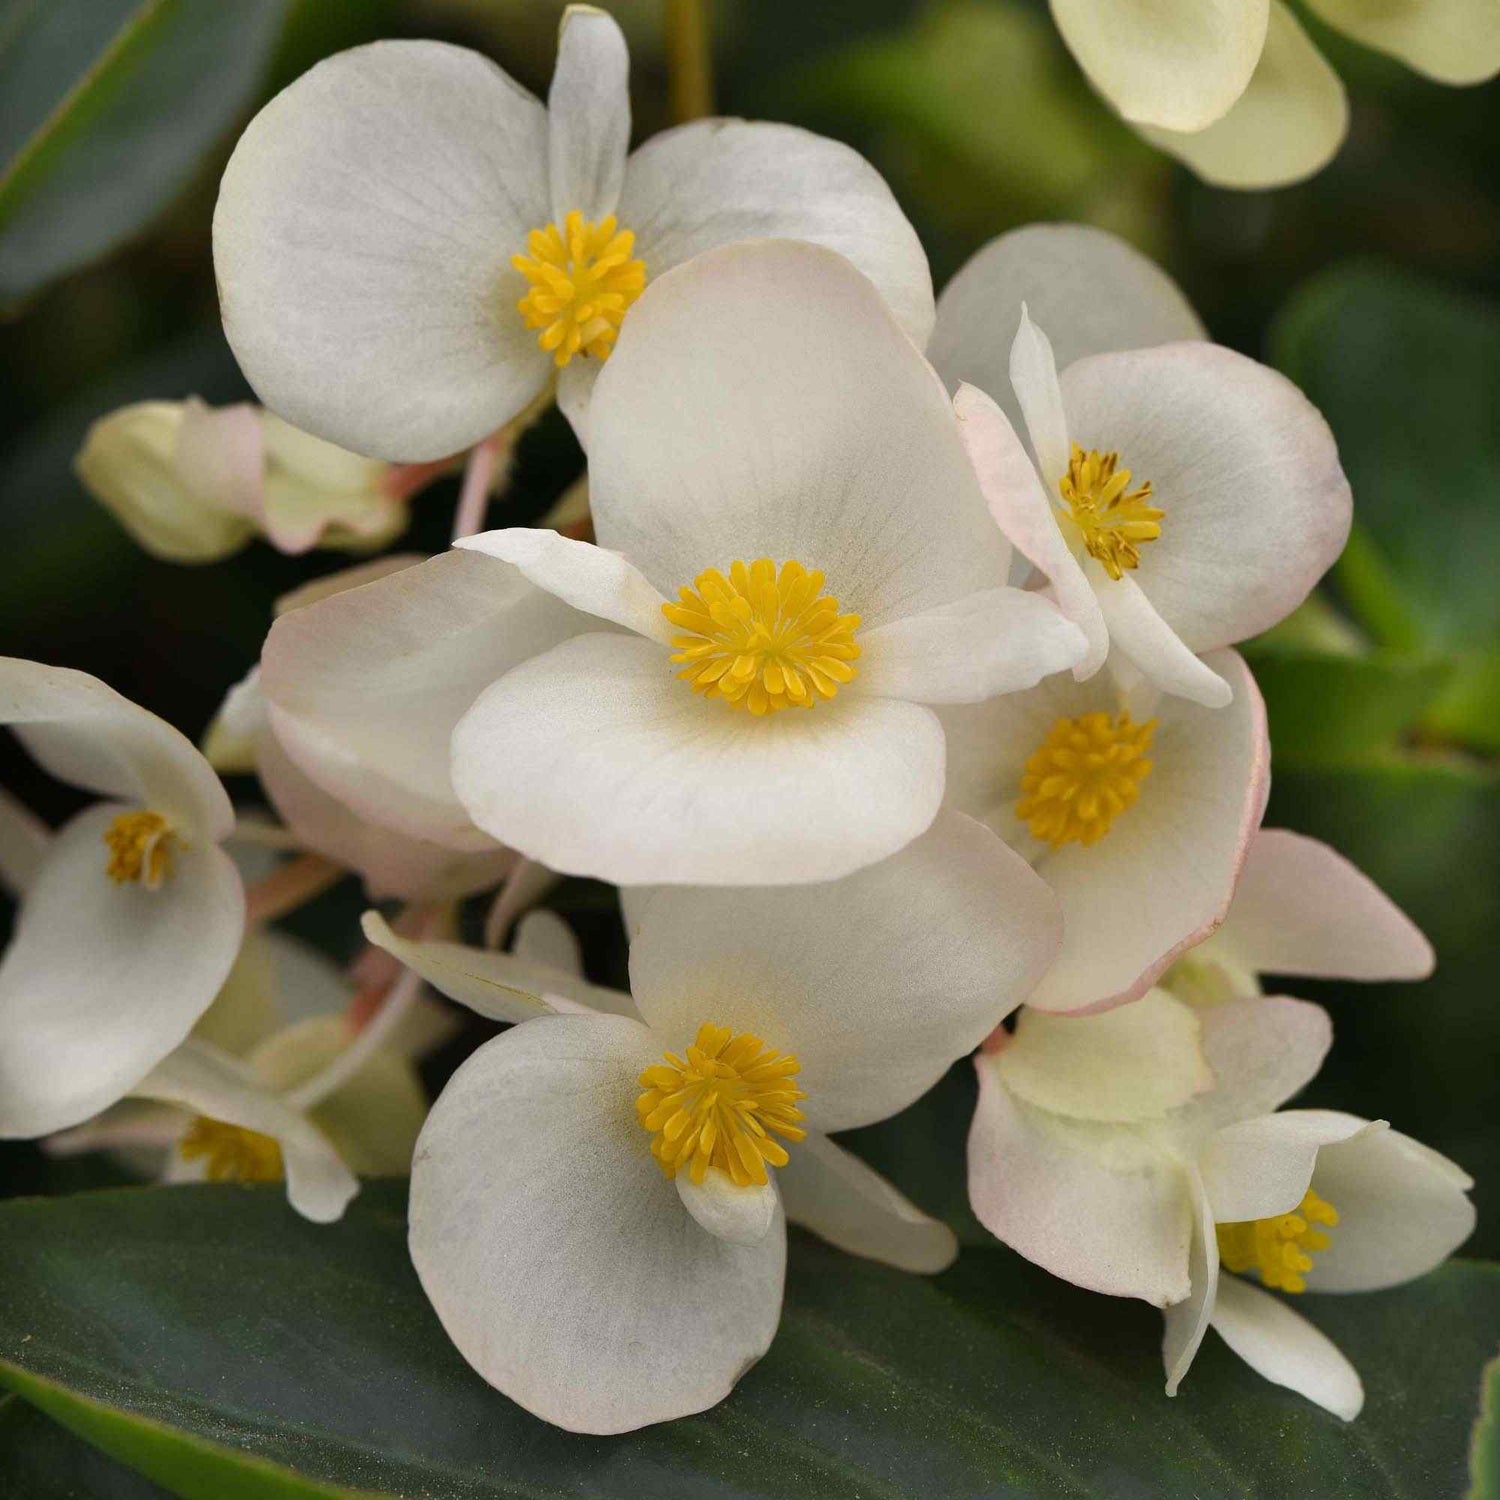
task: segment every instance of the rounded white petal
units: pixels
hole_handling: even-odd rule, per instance
[[[899,324],[919,347],[925,345],[934,323],[933,291],[926,257],[918,237],[879,173],[849,146],[791,125],[719,118],[692,122],[655,135],[629,158],[619,211],[622,225],[637,234],[636,250],[652,279],[706,251],[730,244],[769,239],[795,240],[825,247],[844,257],[872,281]]]
[[[567,642],[513,670],[482,695],[456,726],[452,744],[452,783],[473,821],[496,838],[557,870],[621,883],[797,883],[835,878],[897,850],[928,826],[942,799],[943,732],[931,712],[917,705],[845,692],[808,710],[789,710],[762,718],[697,695],[676,679],[667,648],[634,636],[591,634]]]
[[[919,1097],[1023,1000],[1057,949],[1056,903],[1031,870],[984,827],[949,811],[921,838],[890,858],[839,881],[794,888],[663,888],[646,905],[631,951],[632,990],[642,1016],[670,1049],[681,1052],[706,1022],[757,1035],[773,1050],[798,1056],[804,1113],[820,1131],[845,1129],[887,1117]]]
[[[493,841],[477,833],[452,788],[447,746],[454,726],[484,689],[513,666],[587,626],[588,621],[499,561],[457,550],[285,613],[272,628],[262,658],[262,687],[281,746],[306,775],[357,813],[410,835],[457,848],[490,849]]]
[[[624,177],[631,121],[628,87],[629,57],[624,35],[611,15],[590,5],[569,5],[561,22],[557,59],[548,98],[548,154],[552,222],[561,225],[570,211],[579,211],[586,220],[597,221],[616,209]]]
[[[1037,1108],[1077,1119],[1122,1123],[1157,1119],[1213,1085],[1213,1077],[1201,1045],[1201,1024],[1195,1012],[1162,989],[1152,989],[1135,1002],[1092,1016],[1054,1015],[1028,1008],[1019,1016],[1014,1034],[986,1061],[1013,1095]]]
[[[541,389],[552,364],[515,308],[527,285],[509,257],[524,251],[527,232],[549,223],[546,114],[539,102],[478,53],[431,41],[383,41],[337,54],[319,63],[273,99],[249,124],[225,171],[214,216],[215,267],[225,331],[246,376],[267,407],[307,431],[365,455],[413,461],[442,458],[480,440],[520,411]]]
[[[1361,42],[1395,56],[1410,67],[1444,84],[1465,85],[1483,82],[1500,71],[1500,29],[1491,0],[1410,0],[1406,3],[1374,5],[1368,0],[1308,0],[1310,10],[1330,25]]]
[[[1458,1165],[1402,1133],[1385,1129],[1362,1131],[1319,1151],[1311,1185],[1339,1212],[1339,1223],[1329,1231],[1330,1247],[1318,1253],[1306,1278],[1309,1290],[1336,1292],[1371,1291],[1401,1283],[1426,1273],[1453,1253],[1473,1232],[1476,1214],[1468,1193],[1474,1182]]]
[[[41,871],[52,843],[52,833],[49,827],[17,798],[0,786],[0,890],[13,896],[23,896]]]
[[[710,1166],[701,1184],[693,1182],[688,1173],[680,1172],[673,1181],[683,1205],[703,1230],[717,1238],[739,1245],[759,1244],[775,1224],[779,1225],[777,1185],[771,1179],[760,1185],[739,1186],[724,1172]]]
[[[1311,1181],[1320,1149],[1366,1130],[1384,1129],[1331,1111],[1293,1110],[1235,1122],[1216,1132],[1199,1158],[1199,1168],[1216,1223],[1238,1223],[1292,1212],[1300,1204]]]
[[[1217,1240],[1212,1212],[1196,1170],[1189,1167],[1186,1175],[1192,1202],[1193,1223],[1189,1267],[1191,1290],[1186,1299],[1166,1308],[1163,1347],[1167,1396],[1174,1396],[1194,1359],[1209,1325],[1217,1298],[1221,1278]]]
[[[972,256],[947,284],[940,296],[928,356],[953,392],[964,382],[976,387],[1001,406],[1012,426],[1020,422],[1020,408],[1010,389],[1010,347],[1024,307],[1050,340],[1058,369],[1088,355],[1206,337],[1203,326],[1177,285],[1161,268],[1118,236],[1086,224],[1029,224],[993,239]]]
[[[1112,580],[1097,561],[1089,558],[1084,567],[1085,576],[1096,597],[1113,648],[1149,682],[1166,691],[1208,708],[1224,708],[1232,699],[1232,687],[1185,644],[1164,621],[1143,590],[1129,574]]]
[[[1267,32],[1267,0],[1051,0],[1052,12],[1063,37],[1092,83],[1131,122],[1197,131],[1223,115],[1246,88],[1261,52]]]
[[[669,643],[675,631],[661,613],[664,597],[626,558],[601,546],[570,538],[548,528],[513,528],[482,533],[460,539],[455,545],[511,564],[531,583],[581,611],[661,643]]]
[[[214,771],[189,740],[165,721],[137,705],[86,673],[17,658],[0,657],[0,724],[11,727],[24,746],[49,774],[82,788],[163,813],[195,842],[219,841],[233,827],[233,808]]]
[[[1275,371],[1220,346],[1197,342],[1084,358],[1065,371],[1061,382],[1072,440],[1086,449],[1116,451],[1139,483],[1153,484],[1152,503],[1165,511],[1160,537],[1142,548],[1140,566],[1130,574],[1166,624],[1194,653],[1229,644],[1268,629],[1301,603],[1344,546],[1351,522],[1351,497],[1327,423],[1294,385]]]
[[[1142,132],[1149,141],[1186,164],[1199,178],[1219,187],[1248,190],[1277,187],[1300,181],[1320,171],[1337,152],[1348,130],[1349,108],[1342,81],[1285,5],[1271,0],[1266,43],[1248,86],[1225,115],[1203,129],[1189,132],[1147,127]]]
[[[733,1244],[704,1232],[653,1159],[633,1106],[640,1071],[660,1058],[655,1038],[639,1023],[617,1017],[558,1016],[522,1025],[482,1047],[456,1074],[428,1117],[413,1166],[409,1248],[423,1286],[455,1346],[486,1380],[533,1413],[568,1430],[611,1434],[714,1406],[769,1345],[779,1319],[786,1238],[778,1223],[754,1246]]]
[[[1191,1232],[1190,1205],[1184,1169],[1145,1135],[1126,1127],[1068,1120],[1028,1106],[1008,1091],[990,1054],[978,1057],[979,1099],[968,1141],[969,1200],[980,1221],[1003,1242],[1052,1273],[1081,1286],[1105,1294],[1138,1297],[1162,1307],[1189,1295],[1188,1255]]]
[[[1215,940],[1236,961],[1255,971],[1316,977],[1368,980],[1421,979],[1433,972],[1434,950],[1417,927],[1368,877],[1326,844],[1288,830],[1260,829],[1252,839],[1229,912]]]
[[[598,542],[624,554],[670,599],[706,569],[764,557],[822,570],[843,611],[859,614],[867,630],[1006,582],[1010,551],[986,510],[940,380],[893,320],[872,284],[844,259],[816,246],[775,241],[732,246],[706,254],[652,283],[632,310],[596,388],[590,415],[591,500]]]
[[[1352,1364],[1325,1335],[1286,1302],[1235,1276],[1224,1276],[1219,1284],[1210,1324],[1232,1350],[1262,1377],[1299,1393],[1344,1420],[1351,1421],[1360,1413],[1364,1398],[1362,1383]]]
[[[13,939],[0,962],[0,1137],[37,1136],[75,1124],[116,1102],[182,1040],[209,1007],[234,964],[244,926],[244,896],[240,878],[231,860],[215,844],[198,842],[175,849],[172,871],[154,891],[137,882],[117,883],[106,874],[105,832],[121,807],[104,803],[81,814],[61,831],[20,912]]]
[[[819,1132],[812,1132],[790,1151],[787,1164],[776,1171],[776,1181],[787,1219],[808,1229],[844,1251],[918,1274],[936,1274],[951,1265],[959,1252],[956,1237],[948,1226],[924,1213],[872,1168]]]
[[[358,1191],[358,1182],[325,1136],[303,1115],[286,1104],[277,1093],[258,1082],[246,1066],[202,1041],[189,1040],[162,1060],[133,1090],[137,1096],[173,1104],[202,1116],[274,1138],[281,1148],[290,1204],[305,1217],[321,1224],[336,1221]]]

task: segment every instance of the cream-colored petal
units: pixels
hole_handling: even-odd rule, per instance
[[[1308,0],[1309,8],[1324,21],[1358,41],[1395,56],[1410,67],[1444,84],[1463,85],[1482,83],[1500,71],[1500,19],[1496,16],[1493,0]]]

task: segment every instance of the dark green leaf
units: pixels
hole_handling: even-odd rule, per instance
[[[170,1492],[119,1464],[15,1396],[0,1397],[0,1494],[23,1500],[111,1500],[163,1500]]]
[[[101,256],[144,225],[181,188],[200,159],[251,101],[277,38],[286,0],[11,0],[0,17],[0,262],[0,301],[13,301]]]
[[[897,1274],[796,1236],[783,1326],[771,1353],[714,1412],[615,1439],[585,1438],[545,1427],[487,1388],[456,1356],[427,1307],[406,1256],[400,1187],[371,1184],[340,1225],[321,1229],[293,1217],[274,1188],[199,1187],[105,1192],[0,1205],[0,1379],[52,1416],[182,1495],[212,1500],[339,1493],[337,1488],[430,1499],[495,1496],[801,1497],[1338,1494],[1423,1497],[1457,1492],[1463,1482],[1474,1393],[1500,1306],[1500,1269],[1460,1262],[1399,1291],[1364,1297],[1305,1299],[1304,1307],[1361,1367],[1369,1395],[1364,1418],[1349,1426],[1254,1376],[1212,1339],[1177,1401],[1161,1392],[1159,1315],[1143,1305],[1093,1297],[1053,1280],[998,1247],[967,1250],[953,1270],[933,1280]]]
[[[1485,1367],[1481,1381],[1480,1410],[1472,1436],[1470,1458],[1471,1487],[1468,1500],[1496,1500],[1500,1495],[1500,1354]]]

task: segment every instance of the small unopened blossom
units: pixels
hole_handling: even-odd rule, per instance
[[[484,57],[462,48],[428,41],[382,41],[325,59],[270,102],[245,131],[225,172],[214,220],[215,264],[227,336],[250,383],[269,406],[306,429],[359,451],[404,460],[434,459],[464,449],[506,424],[556,380],[559,404],[586,441],[589,390],[645,287],[675,266],[715,245],[782,236],[824,244],[848,257],[875,282],[907,332],[920,344],[932,326],[931,282],[919,240],[876,171],[848,147],[793,127],[728,119],[700,120],[663,133],[629,154],[628,50],[615,20],[591,6],[570,6],[563,17],[556,67],[545,106]]]
[[[79,1123],[123,1097],[183,1041],[218,993],[239,950],[245,917],[244,889],[234,864],[219,846],[234,824],[230,802],[209,764],[180,732],[87,674],[13,658],[0,658],[0,717],[45,771],[105,799],[78,814],[50,841],[30,877],[11,942],[0,960],[0,1137],[35,1137]]]
[[[1026,994],[1057,946],[1057,908],[1042,883],[991,834],[963,816],[945,812],[927,833],[894,857],[841,881],[800,888],[658,889],[641,896],[630,954],[629,996],[580,981],[569,946],[544,933],[519,956],[395,938],[372,913],[365,930],[451,997],[515,1026],[466,1061],[431,1111],[413,1166],[409,1245],[426,1293],[460,1352],[492,1384],[546,1421],[581,1432],[618,1432],[702,1410],[721,1400],[770,1343],[779,1322],[788,1217],[849,1249],[914,1271],[940,1271],[956,1253],[953,1237],[825,1135],[887,1117],[916,1098]]]
[[[299,554],[318,546],[353,551],[375,550],[392,540],[408,523],[404,475],[389,464],[359,456],[291,426],[271,412],[246,403],[215,409],[194,398],[182,402],[150,401],[124,407],[94,422],[74,463],[81,481],[147,551],[173,562],[204,563],[227,557],[258,534],[284,553]]]

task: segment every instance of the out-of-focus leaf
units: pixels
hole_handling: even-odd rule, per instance
[[[1388,1294],[1298,1301],[1361,1368],[1369,1398],[1363,1419],[1348,1425],[1251,1373],[1211,1337],[1178,1399],[1162,1394],[1159,1314],[1140,1303],[1096,1297],[1058,1282],[998,1247],[968,1250],[941,1278],[908,1277],[794,1236],[785,1315],[775,1346],[725,1403],[705,1414],[606,1440],[569,1434],[540,1424],[481,1382],[451,1348],[424,1300],[406,1255],[401,1190],[383,1183],[368,1187],[341,1224],[323,1229],[295,1218],[274,1186],[149,1189],[0,1205],[0,1382],[189,1500],[358,1493],[446,1500],[562,1494],[704,1500],[774,1497],[1145,1495],[1164,1497],[1270,1493],[1347,1494],[1412,1497],[1455,1493],[1463,1484],[1474,1393],[1500,1306],[1500,1268],[1462,1261]]]
[[[1471,1486],[1467,1500],[1500,1500],[1500,1354],[1485,1367],[1481,1381],[1480,1410],[1471,1440],[1470,1463]]]
[[[249,104],[275,44],[286,0],[10,0],[0,17],[0,251],[0,303],[15,301],[106,253],[150,220],[185,182],[199,160]]]
[[[0,1398],[0,1494],[19,1500],[149,1500],[169,1500],[169,1493],[143,1476],[123,1466],[15,1396]]]

